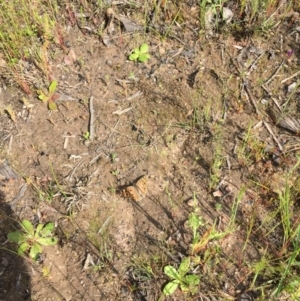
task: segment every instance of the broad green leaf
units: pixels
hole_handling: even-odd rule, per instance
[[[45,102],[50,98],[41,90],[37,90],[38,98],[44,102]]]
[[[188,293],[190,290],[190,289],[189,285],[185,283],[181,283],[180,287],[181,289],[184,293]]]
[[[19,231],[14,231],[16,232],[12,232],[8,233],[7,238],[8,236],[8,240],[12,242],[21,243],[25,241],[25,237],[24,234]]]
[[[25,243],[22,243],[18,249],[18,253],[19,255],[23,255],[29,248],[30,247],[28,243],[27,242],[23,242]]]
[[[140,62],[144,62],[148,60],[150,57],[150,55],[148,54],[140,54],[138,58],[138,59]]]
[[[36,228],[35,235],[35,237],[38,237],[41,230],[43,229],[44,225],[45,224],[38,224]]]
[[[141,45],[139,50],[140,54],[144,54],[148,52],[149,48],[148,44],[145,44],[145,43]]]
[[[21,224],[21,225],[26,232],[31,235],[34,236],[34,228],[31,222],[25,219],[24,219]]]
[[[140,49],[138,48],[134,48],[133,53],[137,54],[138,56],[140,53]]]
[[[58,242],[58,238],[54,237],[45,237],[47,238],[42,237],[40,238],[38,238],[37,241],[39,244],[46,246],[52,245],[56,245]]]
[[[35,260],[37,258],[38,254],[40,254],[42,252],[42,248],[38,243],[34,243],[31,248],[29,254],[31,258]]]
[[[51,223],[46,224],[40,232],[40,235],[43,237],[49,236],[52,232],[54,228],[55,224],[54,226],[54,223],[51,222]]]
[[[186,275],[183,280],[186,283],[190,286],[195,286],[199,285],[200,281],[200,279],[198,275],[190,274],[192,275]]]
[[[183,258],[180,265],[178,271],[181,279],[185,274],[187,274],[190,268],[190,257],[187,257]]]
[[[53,80],[50,85],[49,88],[49,96],[51,97],[54,93],[57,87],[57,81],[55,80]]]
[[[57,106],[55,102],[53,101],[49,101],[48,104],[48,108],[51,110],[57,110]]]
[[[179,283],[175,280],[173,281],[172,281],[168,283],[167,284],[163,289],[163,293],[167,296],[168,296],[174,293],[178,287]]]
[[[177,271],[173,266],[165,266],[164,269],[164,273],[169,277],[172,279],[175,279],[180,281],[180,276]]]
[[[138,53],[133,53],[129,56],[129,60],[134,61],[138,59],[139,55]]]

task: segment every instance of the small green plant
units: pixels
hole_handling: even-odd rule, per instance
[[[167,283],[163,289],[163,293],[168,296],[174,293],[179,286],[184,293],[188,293],[195,294],[198,290],[198,286],[200,282],[200,277],[197,275],[188,273],[192,269],[190,257],[184,257],[181,262],[177,271],[175,267],[169,265],[164,267],[164,273],[172,280]]]
[[[111,152],[110,157],[112,163],[116,162],[117,154],[116,153],[112,153]]]
[[[47,102],[48,104],[48,108],[51,110],[56,110],[57,108],[57,106],[55,102],[59,97],[59,94],[55,93],[57,86],[57,81],[55,80],[53,80],[49,86],[47,94],[40,90],[37,91],[38,95],[38,98],[44,102]]]
[[[87,132],[83,133],[83,136],[84,140],[89,140],[90,134],[88,130]]]
[[[150,55],[148,53],[149,48],[148,44],[143,43],[139,48],[135,48],[130,56],[129,55],[129,60],[133,61],[146,62],[150,57]]]
[[[134,72],[130,72],[129,76],[128,77],[129,81],[130,80],[136,81],[137,79]]]
[[[52,232],[54,228],[54,223],[49,223],[45,225],[43,224],[38,224],[35,230],[31,222],[27,220],[23,220],[20,224],[22,230],[18,230],[14,232],[10,232],[8,235],[8,240],[12,242],[19,244],[18,253],[19,255],[23,255],[29,251],[29,256],[34,260],[38,259],[38,255],[42,253],[42,246],[56,245],[58,242],[58,238],[52,236]]]

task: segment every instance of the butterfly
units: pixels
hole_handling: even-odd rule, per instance
[[[146,195],[148,190],[147,187],[147,180],[146,176],[142,176],[138,181],[131,186],[126,187],[126,188],[121,191],[121,195],[124,197],[129,198],[135,201],[139,201],[143,199]]]

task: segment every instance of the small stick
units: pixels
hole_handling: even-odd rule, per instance
[[[8,146],[8,150],[7,151],[9,155],[12,148],[13,139],[13,135],[11,135],[10,138]]]
[[[168,249],[164,247],[155,239],[147,233],[145,233],[145,235],[149,240],[155,244],[168,256],[174,261],[176,262],[180,262],[179,261],[172,253],[167,250]]]
[[[89,139],[91,142],[94,138],[94,116],[93,99],[93,95],[90,97],[89,104],[90,119],[89,124]]]
[[[83,158],[74,168],[73,171],[69,172],[71,173],[67,176],[67,181],[70,181],[72,178],[75,172],[79,166],[81,164],[85,161],[84,160]]]
[[[266,52],[262,52],[254,61],[251,65],[248,72],[247,71],[247,75],[248,75],[252,72],[255,67],[257,63],[262,57],[265,53]]]
[[[127,107],[129,108],[123,109],[125,110],[119,109],[118,110],[113,112],[112,114],[117,115],[121,115],[128,112],[128,111],[132,110],[132,107]]]
[[[10,204],[13,209],[14,209],[14,207],[19,200],[23,197],[27,189],[27,184],[25,184],[27,183],[23,184],[19,192],[13,199]]]
[[[257,115],[261,115],[261,114],[256,104],[256,102],[254,98],[248,85],[248,82],[246,78],[244,77],[242,77],[243,81],[243,86],[245,89],[245,90],[249,97],[256,111]],[[237,65],[236,67],[239,73],[241,74],[240,68],[239,67],[240,65],[238,59],[237,61]]]
[[[244,80],[244,84],[245,90],[249,96],[250,99],[255,109],[257,114],[260,115],[261,115],[261,114],[258,108],[255,100],[250,90],[247,82],[245,81],[247,80]]]
[[[267,122],[263,121],[264,124],[269,132],[272,136],[273,138],[277,143],[280,150],[283,151],[283,147],[275,135],[270,126]]]
[[[300,71],[299,71],[295,73],[291,76],[281,81],[281,83],[284,83],[293,78],[300,74]]]
[[[263,85],[268,85],[268,82],[269,84],[278,73],[279,71],[282,67],[285,62],[285,60],[282,60],[281,64],[280,65],[275,71]]]
[[[102,234],[105,229],[111,218],[111,216],[109,216],[105,221],[100,228],[97,233],[97,235]]]
[[[151,26],[155,26],[154,25],[156,21],[156,17],[158,13],[158,11],[160,8],[162,1],[163,0],[158,0],[157,5],[156,3],[152,18],[151,22]]]
[[[300,149],[300,144],[295,144],[297,145],[292,145],[288,146],[288,148],[285,153],[287,153],[295,151]]]
[[[281,112],[282,111],[281,107],[278,102],[273,96],[272,98],[272,94],[266,89],[264,85],[262,85],[262,88],[266,91],[273,101],[277,107],[280,111]]]
[[[226,158],[228,169],[231,170],[231,163],[229,157],[229,155],[227,155]]]

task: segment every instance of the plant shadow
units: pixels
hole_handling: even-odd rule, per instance
[[[30,273],[28,267],[28,263],[26,259],[14,253],[13,245],[7,242],[7,234],[15,230],[17,226],[17,220],[18,220],[10,206],[7,202],[7,197],[4,191],[5,182],[0,182],[0,235],[1,239],[0,258],[0,300],[13,301],[19,301],[30,300],[31,292],[30,284],[31,280]]]

